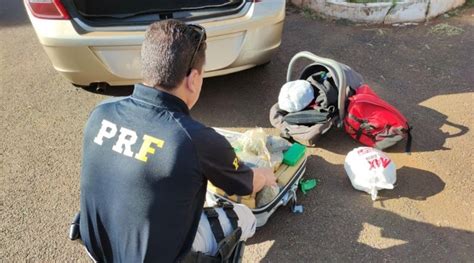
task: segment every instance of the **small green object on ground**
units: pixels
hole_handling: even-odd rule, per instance
[[[316,179],[307,179],[309,180],[304,180],[300,181],[300,188],[304,195],[305,194],[317,186],[318,182]]]
[[[304,155],[306,150],[306,147],[300,144],[295,143],[285,152],[284,153],[283,163],[290,166],[294,166]]]

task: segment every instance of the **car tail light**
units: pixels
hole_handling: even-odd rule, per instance
[[[58,0],[25,0],[31,11],[34,16],[39,18],[48,19],[69,19],[70,17],[67,11],[62,3]]]

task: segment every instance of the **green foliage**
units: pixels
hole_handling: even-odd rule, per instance
[[[450,25],[446,23],[442,23],[436,25],[431,28],[430,33],[442,36],[453,36],[462,34],[464,31],[462,28]]]
[[[321,19],[321,16],[312,9],[308,7],[303,7],[301,11],[303,17],[308,18],[313,20],[317,20]]]

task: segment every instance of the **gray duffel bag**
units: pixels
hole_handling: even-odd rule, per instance
[[[287,139],[296,141],[302,144],[309,146],[314,146],[317,140],[321,135],[325,133],[332,127],[333,121],[329,120],[324,122],[314,124],[311,126],[291,124],[283,120],[286,112],[281,111],[278,106],[278,102],[272,106],[270,113],[270,120],[271,124],[281,132],[280,136]]]

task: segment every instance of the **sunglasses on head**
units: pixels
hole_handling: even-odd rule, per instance
[[[188,27],[199,34],[199,41],[193,54],[190,62],[187,74],[188,75],[191,73],[197,52],[198,52],[200,47],[202,44],[206,39],[207,38],[205,29],[202,26],[193,24],[189,24]]]

